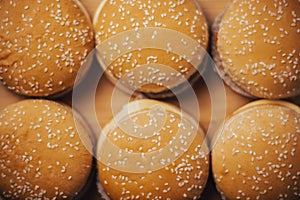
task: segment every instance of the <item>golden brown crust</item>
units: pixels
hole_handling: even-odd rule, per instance
[[[0,189],[1,195],[9,199],[42,198],[71,199],[79,195],[89,178],[92,166],[92,156],[86,148],[78,134],[77,127],[75,125],[72,113],[68,107],[59,104],[51,101],[41,100],[25,100],[9,106],[0,112],[0,139],[1,143],[0,160],[1,165],[0,172]],[[80,134],[89,134],[83,124],[79,124]]]
[[[232,113],[231,116],[239,113],[249,108],[258,106],[269,105],[286,107],[290,109],[296,111],[294,112],[300,113],[300,109],[298,105],[285,101],[277,100],[269,100],[263,99],[265,100],[259,100],[251,102],[241,107]]]
[[[155,0],[141,3],[133,1],[125,1],[119,0],[112,4],[106,1],[101,4],[98,9],[94,19],[94,26],[96,34],[96,43],[100,44],[107,40],[114,38],[118,34],[134,30],[136,31],[147,28],[162,28],[179,32],[199,43],[205,51],[208,45],[208,29],[205,17],[199,8],[193,0],[187,0],[175,2],[169,0],[161,1]],[[158,63],[169,67],[182,74],[187,79],[196,72],[196,68],[184,58],[185,54],[179,55],[171,51],[167,51],[163,49],[153,48],[146,46],[141,49],[133,50],[125,53],[123,52],[111,63],[107,67],[106,73],[111,81],[116,82],[127,73],[141,65]],[[162,69],[155,74],[150,74],[152,71],[145,67],[143,71],[142,81],[144,82],[142,87],[137,87],[138,91],[155,94],[156,93],[166,92],[169,89],[163,84],[166,78],[175,77],[177,73],[168,73]],[[174,47],[182,42],[183,38],[178,38],[170,44],[174,51]],[[154,84],[146,84],[151,83],[150,79],[156,76],[162,76]],[[170,33],[163,36],[168,39]],[[153,38],[157,39],[156,35],[153,35]],[[127,41],[129,46],[131,41]],[[135,78],[138,79],[137,75]]]
[[[300,191],[299,182],[296,177],[300,176],[300,167],[297,159],[300,155],[300,146],[298,142],[300,139],[300,108],[293,104],[281,101],[262,100],[250,103],[239,109],[226,120],[224,127],[220,129],[220,137],[212,152],[212,162],[213,172],[216,184],[222,195],[227,199],[299,199]]]
[[[165,199],[169,198],[176,199],[198,199],[203,191],[208,177],[210,160],[207,151],[207,147],[204,141],[204,134],[201,128],[196,131],[193,124],[193,120],[184,114],[181,122],[181,113],[177,108],[161,102],[150,100],[139,100],[130,103],[118,114],[115,120],[106,125],[102,132],[112,144],[121,149],[125,155],[129,162],[124,165],[113,164],[119,160],[120,151],[112,151],[113,148],[107,145],[107,142],[100,139],[98,145],[97,154],[100,182],[111,199],[117,199],[129,197],[134,197],[155,199],[160,198]],[[138,128],[138,133],[135,137],[123,131],[122,126],[115,123],[127,122],[128,114],[136,123],[134,124],[143,127],[147,126],[147,130],[160,125],[161,118],[152,118],[148,115],[150,110],[157,106],[165,109],[166,120],[161,129],[153,136],[145,137],[143,128]],[[133,160],[134,154],[139,154],[134,162],[130,162]],[[181,137],[184,138],[181,142],[176,141]],[[173,161],[173,153],[177,156]],[[180,126],[185,131],[181,132]],[[155,116],[155,111],[151,113]],[[126,152],[129,152],[128,157]],[[139,161],[142,163],[140,166]]]
[[[221,23],[218,35],[217,48],[225,72],[232,80],[236,84],[243,90],[256,97],[274,99],[292,97],[300,94],[300,80],[299,49],[300,43],[299,24],[296,17],[300,15],[300,9],[295,9],[300,6],[299,0],[288,0],[280,6],[280,2],[275,2],[272,0],[250,2],[245,0],[237,0],[232,3],[226,11]]]
[[[0,78],[9,89],[20,94],[30,96],[49,96],[58,94],[71,89],[73,85],[78,71],[87,55],[94,47],[94,37],[92,24],[86,12],[81,4],[77,1],[68,0],[64,1],[55,1],[47,3],[43,1],[36,0],[29,3],[26,1],[0,1],[0,18],[6,20],[1,20],[0,27],[0,49],[2,49],[0,57]]]
[[[143,93],[143,94],[151,99],[158,99],[156,100],[172,97],[175,95],[175,96],[186,90],[188,88],[192,88],[197,81],[201,78],[201,74],[199,73],[194,73],[192,76],[191,75],[187,81],[188,82],[184,82],[175,87],[170,90],[165,90],[159,93],[151,93],[153,92]],[[204,63],[200,64],[203,65]]]
[[[217,16],[212,27],[212,35],[213,33],[212,42],[212,54],[215,64],[215,68],[219,75],[223,80],[231,89],[237,93],[250,98],[255,98],[254,96],[248,93],[236,84],[226,72],[223,67],[221,58],[217,50],[218,34],[218,32],[220,28],[220,24],[224,15],[226,11],[226,9],[218,16]]]

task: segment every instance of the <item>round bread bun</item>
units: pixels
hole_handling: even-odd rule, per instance
[[[112,199],[199,199],[207,181],[209,173],[209,166],[210,160],[204,133],[203,131],[192,118],[183,113],[178,109],[168,104],[153,100],[145,99],[131,102],[125,106],[119,114],[103,128],[98,144],[97,151],[98,169],[100,182],[106,194]]]
[[[94,38],[93,27],[88,14],[80,2],[76,0],[54,1],[23,1],[9,0],[11,1],[0,1],[0,18],[2,19],[0,23],[0,80],[11,90],[22,95],[40,97],[56,97],[64,94],[72,89],[78,70],[84,62],[87,55],[94,47]]]
[[[225,81],[232,89],[241,94],[246,96],[271,99],[287,98],[300,95],[300,66],[299,62],[300,56],[300,34],[299,30],[300,2],[296,0],[288,0],[284,2],[271,0],[259,1],[235,0],[215,22],[214,29],[215,34],[213,51],[214,57],[220,74]]]
[[[0,111],[0,196],[6,199],[79,199],[87,189],[88,185],[92,180],[93,166],[92,168],[93,156],[86,147],[92,148],[88,130],[83,121],[79,121],[76,127],[72,111],[69,107],[47,100],[24,100],[9,106]],[[81,135],[79,136],[79,130]],[[89,146],[85,145],[89,143]]]
[[[160,98],[169,97],[174,95],[170,90],[174,89],[179,90],[187,83],[193,84],[201,76],[197,72],[197,68],[206,68],[202,61],[204,56],[199,54],[204,54],[207,48],[209,39],[208,26],[205,18],[197,1],[193,0],[173,1],[169,0],[135,1],[130,0],[126,1],[121,0],[113,1],[104,0],[99,6],[93,21],[96,37],[96,43],[101,56],[97,57],[100,61],[100,65],[104,68],[109,80],[116,84],[121,78],[131,87],[154,98]],[[199,56],[198,65],[192,64],[196,57]],[[200,52],[194,53],[197,47]]]
[[[220,136],[212,151],[212,166],[215,182],[219,191],[225,199],[280,199],[295,200],[300,198],[300,184],[299,180],[300,174],[300,164],[299,160],[300,152],[300,108],[296,105],[284,101],[266,100],[261,100],[250,103],[234,112],[226,121],[224,127],[220,128],[219,132]]]

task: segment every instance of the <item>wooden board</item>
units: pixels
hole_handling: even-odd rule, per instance
[[[99,83],[96,95],[96,112],[99,122],[100,126],[104,126],[112,117],[112,112],[110,108],[111,98],[114,87],[104,76]],[[211,119],[211,105],[209,93],[206,87],[204,82],[200,80],[195,85],[195,92],[197,96],[199,104],[200,112],[200,123],[202,127],[203,127],[206,131]],[[203,9],[209,23],[211,25],[216,16],[222,12],[230,0],[198,0]],[[226,110],[227,114],[231,113],[239,107],[249,102],[251,100],[237,94],[231,90],[226,86],[226,99],[227,105]],[[25,98],[20,96],[19,96],[7,90],[4,86],[0,84],[0,109],[8,105],[21,100]],[[210,177],[207,186],[201,199],[208,199],[217,200],[221,199],[215,188],[212,177]],[[82,2],[87,9],[91,17],[93,17],[97,8],[101,1],[99,0],[82,0]],[[100,195],[97,193],[96,186],[95,182],[88,192],[86,199],[100,199]],[[71,105],[72,98],[72,94],[67,94],[64,98],[59,99]],[[168,99],[165,101],[176,104],[176,99]]]

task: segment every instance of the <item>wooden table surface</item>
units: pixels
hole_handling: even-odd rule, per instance
[[[100,126],[102,126],[108,122],[112,117],[111,105],[110,105],[112,93],[114,87],[104,76],[100,81],[97,88],[95,105],[96,109],[96,113],[99,121]],[[197,96],[201,113],[200,118],[200,124],[206,131],[209,124],[211,116],[211,105],[209,93],[203,80],[199,80],[195,85],[195,92]],[[211,25],[216,16],[222,12],[222,11],[230,1],[228,0],[198,0],[205,14],[210,25]],[[251,100],[237,94],[231,90],[227,87],[225,87],[226,91],[226,102],[227,107],[226,108],[227,114],[231,113],[239,107],[249,102]],[[19,101],[24,98],[13,93],[7,90],[4,86],[0,84],[0,109],[6,106],[15,102]],[[212,177],[210,176],[207,186],[201,199],[208,199],[217,200],[221,199],[216,190],[214,186]],[[101,0],[81,0],[84,5],[87,9],[92,19],[94,15],[98,5],[100,4]],[[97,193],[95,184],[88,191],[86,199],[101,199],[100,195]],[[72,96],[71,94],[67,94],[67,95],[58,100],[61,100],[71,105]],[[168,99],[164,101],[173,103],[177,101],[174,99]]]

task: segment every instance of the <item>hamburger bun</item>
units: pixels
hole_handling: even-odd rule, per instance
[[[288,0],[284,2],[277,2],[272,0],[258,1],[237,0],[231,3],[221,16],[217,18],[214,25],[213,54],[220,75],[229,86],[237,92],[248,97],[273,99],[288,98],[300,95],[300,66],[299,62],[300,56],[300,34],[299,30],[300,2],[296,0]]]
[[[219,191],[225,199],[282,199],[295,200],[300,198],[300,184],[299,180],[300,174],[300,164],[299,160],[300,152],[300,108],[296,105],[284,101],[266,100],[261,100],[250,103],[234,112],[226,121],[224,126],[219,129],[219,138],[212,151],[212,168],[215,182]]]
[[[2,19],[0,23],[0,80],[11,90],[22,95],[40,97],[57,97],[71,90],[73,86],[77,73],[89,52],[94,48],[94,36],[92,24],[86,11],[79,1],[75,0],[55,1],[20,1],[13,0],[9,1],[0,1],[0,18]]]
[[[144,99],[131,102],[125,106],[119,114],[103,128],[97,147],[98,174],[101,185],[104,189],[99,188],[99,192],[103,191],[112,199],[199,199],[208,179],[210,158],[207,152],[207,147],[204,132],[192,118],[183,113],[181,113],[179,109],[168,104],[157,101]]]
[[[95,31],[97,48],[99,52],[98,60],[105,71],[109,80],[116,84],[119,80],[123,80],[128,86],[153,98],[160,98],[169,97],[174,95],[170,90],[180,91],[188,82],[193,83],[201,76],[196,69],[201,71],[206,67],[203,65],[203,55],[207,48],[209,39],[207,22],[199,6],[197,1],[192,0],[176,1],[167,0],[161,1],[156,0],[142,2],[117,0],[113,2],[105,0],[100,4],[93,21]]]
[[[81,120],[78,118],[74,119],[71,108],[51,101],[43,100],[24,100],[9,106],[0,111],[0,196],[6,199],[79,199],[87,189],[92,180],[93,173],[95,168],[92,167],[93,157],[91,153],[92,145],[89,136],[89,132],[83,121],[78,121],[75,127],[75,120]]]

